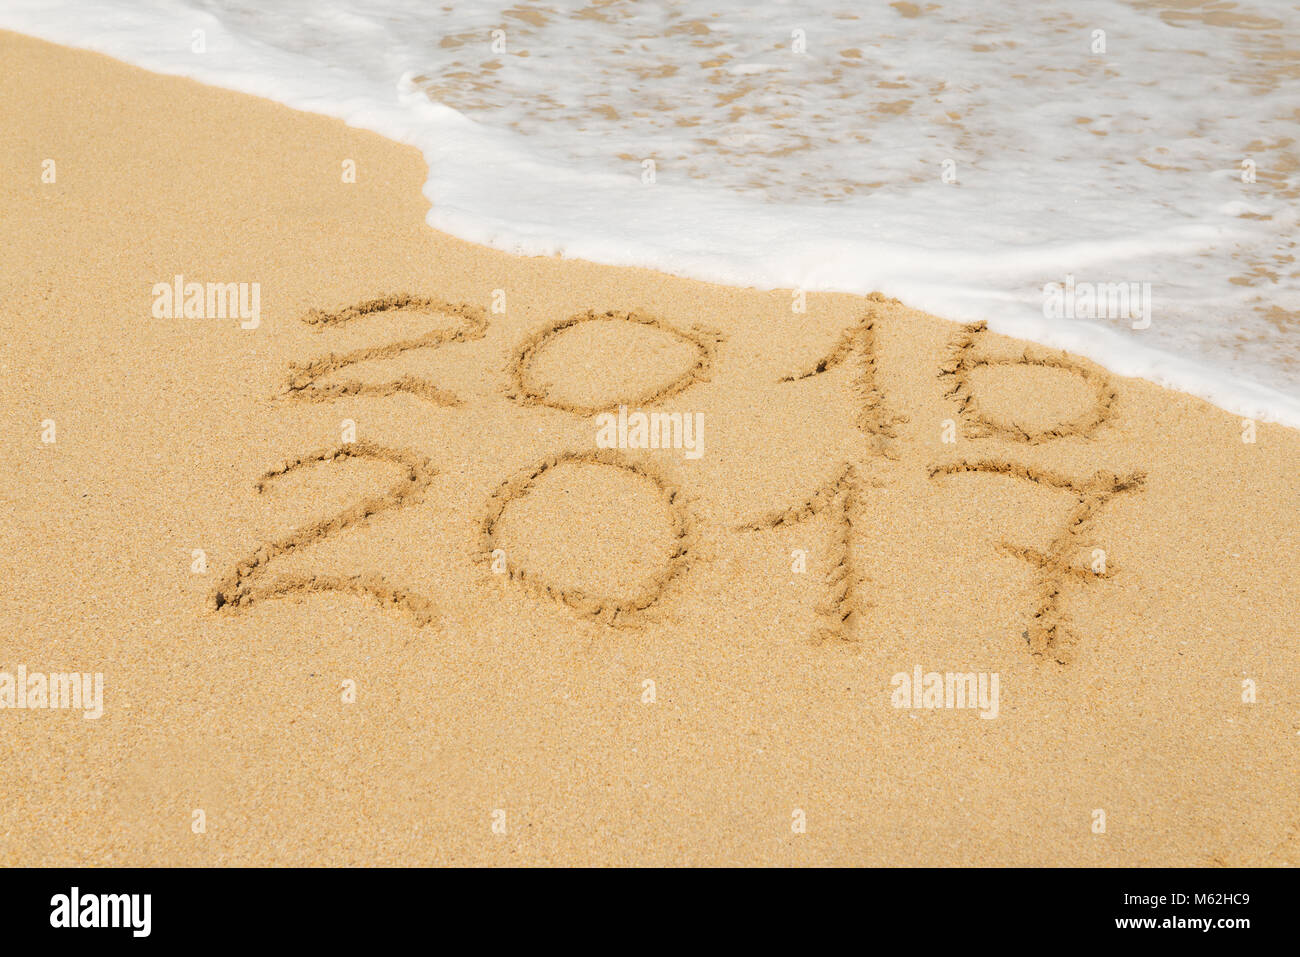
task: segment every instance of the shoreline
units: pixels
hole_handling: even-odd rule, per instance
[[[1263,294],[1247,303],[1180,301],[1174,293],[1159,292],[1163,316],[1141,337],[1130,332],[1151,327],[1152,283],[1144,273],[1113,283],[1086,272],[1096,256],[1113,264],[1120,248],[1125,262],[1146,242],[1148,254],[1166,262],[1204,253],[1204,226],[1183,233],[1114,238],[1109,254],[1094,248],[1076,250],[1078,261],[1063,261],[1044,248],[1023,255],[1063,267],[1026,272],[1016,284],[983,288],[980,277],[1009,268],[1001,258],[986,258],[981,250],[947,251],[881,242],[851,225],[864,211],[825,205],[816,224],[803,219],[790,224],[742,198],[701,189],[689,179],[655,187],[655,194],[633,199],[635,178],[596,169],[584,178],[601,180],[605,203],[615,182],[628,229],[614,237],[573,209],[553,220],[521,219],[526,195],[562,189],[575,178],[572,172],[527,160],[524,169],[506,169],[495,156],[492,190],[513,199],[468,212],[462,194],[439,196],[439,182],[427,176],[421,184],[430,228],[513,255],[556,255],[581,262],[658,270],[683,278],[766,291],[799,288],[813,262],[819,293],[865,295],[878,290],[925,312],[961,322],[987,321],[994,332],[1085,357],[1117,375],[1136,377],[1206,401],[1231,414],[1300,429],[1300,397],[1280,368],[1237,366],[1228,357],[1269,355],[1282,350],[1285,338],[1266,348],[1270,333],[1297,313],[1283,286],[1275,286],[1266,321],[1261,320]],[[389,103],[387,85],[377,90],[372,79],[356,99],[330,86],[313,60],[290,57],[273,80],[255,68],[239,69],[237,55],[225,61],[192,55],[184,44],[127,57],[132,42],[119,37],[150,33],[156,26],[145,13],[127,27],[118,22],[123,11],[94,10],[104,29],[86,34],[80,18],[49,10],[32,26],[48,41],[108,55],[144,69],[268,99],[289,108],[336,119],[422,151],[426,161],[460,184],[474,164],[459,141],[474,123],[420,93],[422,76],[404,78],[399,103]],[[1066,321],[1049,313],[1050,287],[1075,283],[1112,289],[1099,296],[1126,296],[1125,286],[1143,286],[1144,326],[1083,310]],[[736,243],[726,230],[760,234],[786,251],[756,272],[724,252]],[[1159,337],[1162,325],[1213,340],[1229,325],[1236,331],[1229,351],[1200,356],[1185,354],[1177,342]],[[646,230],[645,222],[688,209],[708,209],[699,222],[670,238]],[[1243,286],[1281,264],[1248,259],[1227,286]],[[913,274],[914,262],[940,255],[949,260],[952,275]],[[1247,237],[1223,225],[1217,242],[1234,246]],[[1204,310],[1223,317],[1219,325],[1198,326],[1193,320]],[[492,136],[470,138],[470,151],[487,148]],[[242,42],[218,31],[220,47]],[[707,224],[714,219],[729,225],[715,230]]]
[[[420,152],[322,117],[3,31],[5,200],[20,228],[0,315],[13,549],[0,556],[6,645],[0,671],[103,673],[103,716],[0,708],[0,863],[13,864],[689,864],[1300,865],[1300,809],[1291,772],[1300,684],[1293,665],[1299,618],[1300,431],[1241,419],[1185,394],[1109,373],[1085,359],[924,314],[881,295],[807,294],[805,313],[792,312],[790,291],[724,287],[640,269],[504,254],[427,227]],[[652,445],[599,448],[597,417],[623,407],[703,421],[702,455]],[[892,703],[894,677],[968,674],[1001,697],[985,709]],[[205,284],[248,284],[221,318]],[[203,283],[202,315],[185,315],[188,282]],[[154,296],[184,278],[166,310]]]

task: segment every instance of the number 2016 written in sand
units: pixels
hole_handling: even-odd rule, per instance
[[[634,458],[611,448],[562,449],[517,474],[505,476],[488,496],[479,519],[475,558],[488,570],[537,596],[565,604],[577,615],[612,626],[637,626],[691,568],[700,532],[684,491],[646,457]],[[544,406],[578,417],[600,416],[630,407],[648,407],[712,377],[724,336],[699,327],[683,328],[640,312],[587,313],[554,321],[516,345],[508,363],[504,396],[521,407]],[[670,545],[658,572],[627,594],[595,594],[545,579],[535,571],[509,561],[499,538],[506,511],[566,466],[611,469],[640,491],[659,498],[666,507]],[[871,492],[886,485],[875,473],[896,464],[900,432],[907,419],[892,410],[877,381],[880,296],[872,298],[861,317],[816,364],[778,380],[790,386],[849,367],[856,425],[872,450],[865,461],[832,462],[819,486],[787,507],[729,529],[734,535],[767,536],[821,518],[829,523],[828,572],[815,611],[818,621],[812,641],[856,641],[868,631],[870,581],[860,571],[854,534],[872,507]],[[1105,375],[1066,358],[1025,353],[1009,360],[982,352],[983,323],[963,327],[937,369],[946,397],[958,410],[945,427],[970,439],[994,439],[1005,445],[1036,445],[1071,436],[1087,440],[1110,418],[1117,395]],[[254,487],[260,493],[282,476],[313,465],[368,460],[396,467],[401,477],[390,487],[256,548],[225,575],[212,594],[212,606],[223,614],[243,610],[268,599],[327,591],[362,597],[428,626],[438,620],[435,602],[376,573],[353,575],[276,573],[274,566],[341,531],[417,503],[438,472],[430,460],[414,452],[369,441],[352,441],[301,455],[263,474]],[[1066,584],[1114,576],[1103,561],[1085,569],[1073,564],[1104,506],[1117,496],[1141,489],[1144,475],[1101,470],[1089,475],[1066,475],[991,455],[930,465],[928,479],[938,483],[956,475],[999,475],[1064,493],[1070,502],[1066,518],[1044,549],[998,541],[998,549],[1030,564],[1034,577],[1034,604],[1024,637],[1032,654],[1063,661],[1074,639],[1064,610]],[[465,401],[432,381],[409,373],[383,383],[350,376],[351,367],[454,344],[482,345],[489,323],[484,309],[400,294],[368,301],[338,312],[311,311],[303,321],[328,333],[358,319],[423,314],[453,321],[450,327],[290,365],[282,399],[314,402],[405,394],[436,406],[457,408]],[[586,325],[606,336],[623,331],[660,334],[692,355],[684,369],[661,384],[613,401],[590,403],[557,397],[530,376],[531,367],[557,338]],[[986,367],[1036,365],[1078,376],[1090,394],[1090,405],[1073,418],[1036,430],[986,412],[979,400],[976,374]]]

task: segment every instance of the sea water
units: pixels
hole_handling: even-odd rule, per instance
[[[523,2],[386,0],[0,0],[0,26],[332,116],[419,147],[428,159],[429,225],[504,250],[652,267],[695,278],[767,288],[882,292],[934,313],[1087,355],[1114,371],[1191,392],[1241,415],[1300,425],[1300,145],[1300,5],[1276,0],[1131,2],[1087,1],[790,3],[779,0]],[[1119,288],[1145,290],[1144,309],[1098,309]],[[1088,309],[1060,309],[1067,288],[1100,290]]]

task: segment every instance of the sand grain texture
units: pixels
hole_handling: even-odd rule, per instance
[[[789,292],[725,288],[639,270],[507,255],[436,234],[425,225],[420,154],[341,123],[6,33],[0,35],[6,247],[0,329],[4,549],[0,556],[0,669],[104,671],[106,714],[96,722],[62,711],[0,711],[0,864],[1299,864],[1300,434],[1264,423],[1248,445],[1237,417],[1069,356],[921,314],[880,296],[810,295],[806,314],[791,314]],[[595,449],[595,412],[626,398],[651,410],[704,413],[704,453]],[[194,280],[261,283],[262,326],[245,331],[233,320],[152,318],[150,288],[179,274]],[[891,675],[924,669],[1000,673],[1001,715],[891,708]],[[619,341],[612,320],[559,342],[556,323],[612,315],[645,327]],[[494,574],[490,552],[504,543],[508,572]],[[356,160],[357,183],[340,182],[342,160]],[[1242,703],[1242,680],[1257,682],[1258,703]],[[40,181],[44,159],[57,160],[57,182]],[[807,834],[791,833],[795,808],[807,813]],[[491,832],[493,810],[506,811],[507,834]],[[1107,833],[1091,832],[1093,810],[1106,810]],[[205,550],[207,573],[191,572],[193,549]],[[39,440],[46,419],[57,422],[57,443]]]

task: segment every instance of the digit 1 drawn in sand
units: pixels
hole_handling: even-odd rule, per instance
[[[496,535],[502,516],[510,503],[522,498],[546,472],[565,464],[600,465],[622,470],[652,486],[665,500],[669,508],[670,533],[674,544],[663,568],[635,594],[625,597],[591,595],[574,588],[567,589],[546,581],[513,563],[507,563],[507,575],[535,597],[542,597],[562,602],[583,617],[614,626],[635,625],[639,613],[651,607],[660,599],[672,581],[689,568],[696,537],[694,520],[683,499],[681,491],[653,470],[612,450],[599,450],[568,452],[553,456],[505,481],[490,495],[481,525],[478,560],[491,564],[493,551],[500,547]]]
[[[829,593],[814,609],[822,621],[812,639],[819,644],[828,639],[854,641],[854,624],[868,604],[860,598],[860,586],[868,580],[857,572],[852,542],[855,513],[860,497],[860,486],[855,467],[850,463],[845,463],[834,479],[819,489],[811,498],[789,509],[775,511],[759,520],[739,527],[737,531],[768,531],[800,524],[815,516],[830,513],[833,523],[830,556],[833,565],[826,580]]]
[[[281,539],[262,545],[251,555],[239,562],[231,574],[216,588],[211,605],[218,611],[246,609],[260,601],[294,595],[332,591],[375,599],[382,607],[402,610],[422,626],[432,623],[436,616],[432,602],[418,594],[392,586],[379,573],[350,576],[324,575],[287,575],[261,585],[267,565],[277,557],[310,546],[350,526],[365,522],[377,514],[416,503],[436,473],[427,460],[412,453],[361,441],[304,455],[262,475],[254,488],[260,493],[265,491],[268,483],[297,469],[349,457],[391,463],[405,470],[401,480],[385,493],[362,500],[334,516],[297,529]]]
[[[871,306],[858,322],[843,333],[830,353],[819,360],[812,368],[783,377],[778,381],[785,383],[801,381],[835,369],[855,354],[860,362],[858,374],[853,382],[853,389],[862,403],[854,420],[858,428],[873,439],[878,451],[890,458],[895,457],[886,444],[886,440],[897,438],[897,426],[907,421],[906,417],[894,414],[888,410],[884,397],[877,385],[876,311]]]
[[[336,327],[358,318],[396,311],[417,312],[461,318],[465,323],[457,329],[438,329],[424,335],[340,354],[333,354],[305,363],[291,363],[286,397],[322,401],[348,396],[387,396],[404,392],[438,405],[459,406],[459,400],[454,394],[438,388],[431,381],[408,375],[387,383],[368,383],[356,380],[319,384],[321,378],[346,367],[363,361],[388,359],[411,350],[439,347],[452,342],[464,342],[484,338],[487,326],[486,315],[481,308],[464,304],[448,304],[433,299],[402,294],[366,301],[335,313],[312,310],[301,321],[327,328]]]
[[[974,345],[987,329],[985,321],[964,326],[953,342],[951,356],[941,367],[940,377],[953,379],[945,395],[959,401],[959,416],[966,424],[967,438],[984,438],[996,434],[1032,445],[1066,436],[1091,437],[1111,415],[1118,393],[1106,376],[1067,357],[1032,353],[1027,348],[1018,358],[991,358],[973,356]],[[1057,369],[1076,375],[1094,390],[1096,398],[1093,406],[1071,420],[1050,428],[1030,431],[1013,421],[1003,421],[982,411],[974,394],[970,374],[981,367],[1016,366],[1036,366]]]
[[[659,318],[635,311],[629,312],[608,311],[604,313],[589,311],[550,324],[528,338],[520,345],[508,367],[509,386],[506,396],[524,405],[540,405],[582,415],[591,415],[617,410],[620,405],[641,406],[660,401],[683,391],[694,383],[709,379],[715,360],[717,346],[724,337],[718,332],[697,327],[687,330],[680,329]],[[552,397],[546,389],[528,383],[529,368],[539,354],[559,335],[582,324],[599,322],[609,323],[618,322],[651,327],[696,349],[695,362],[666,384],[648,389],[640,394],[594,404],[572,402]]]
[[[1050,655],[1059,663],[1068,663],[1067,646],[1072,640],[1062,607],[1064,586],[1067,579],[1089,580],[1114,576],[1113,565],[1101,573],[1076,567],[1072,560],[1083,547],[1099,510],[1118,494],[1140,489],[1146,480],[1143,472],[1133,472],[1122,476],[1110,471],[1099,471],[1086,481],[1077,481],[1049,471],[1019,464],[988,460],[959,462],[931,467],[929,474],[932,479],[963,473],[984,473],[1010,476],[1033,483],[1074,493],[1077,500],[1062,531],[1052,540],[1046,551],[1000,542],[999,549],[1031,563],[1037,570],[1037,603],[1031,625],[1024,637],[1034,655]]]

